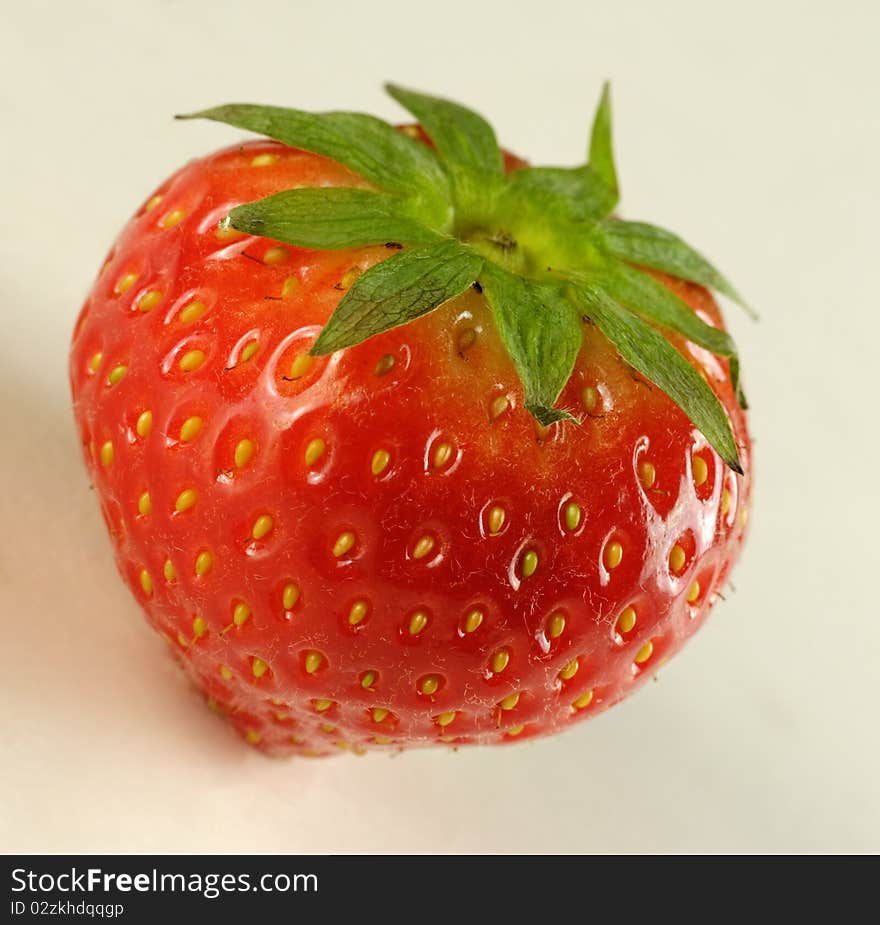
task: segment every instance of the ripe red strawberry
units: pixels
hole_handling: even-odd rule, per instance
[[[196,685],[251,743],[274,753],[333,754],[336,749],[506,742],[560,730],[621,700],[685,642],[716,599],[742,543],[749,494],[750,442],[738,397],[738,362],[716,305],[704,284],[736,296],[718,272],[673,234],[610,216],[617,199],[607,94],[599,107],[587,165],[574,169],[530,168],[500,153],[489,125],[463,107],[392,88],[425,129],[398,131],[371,117],[231,105],[199,114],[278,138],[234,146],[186,166],[151,195],[116,242],[84,306],[73,339],[71,374],[77,422],[121,571],[156,629],[169,640]]]

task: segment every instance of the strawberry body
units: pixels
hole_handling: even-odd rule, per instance
[[[167,639],[195,684],[249,742],[272,753],[332,754],[341,749],[509,742],[560,730],[621,700],[689,638],[716,599],[743,539],[751,463],[747,431],[724,362],[680,337],[674,343],[706,376],[729,415],[746,475],[734,475],[674,402],[630,368],[591,324],[559,404],[584,420],[540,426],[523,407],[522,391],[477,286],[417,320],[325,358],[307,353],[347,289],[361,273],[400,248],[398,244],[333,251],[308,250],[217,228],[232,207],[294,186],[364,185],[350,170],[328,159],[267,141],[232,147],[188,165],[158,189],[125,228],[92,289],[75,330],[70,368],[77,423],[121,571],[154,627]],[[705,288],[657,275],[710,325],[723,327],[717,306]]]

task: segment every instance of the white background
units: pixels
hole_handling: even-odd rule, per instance
[[[0,848],[7,851],[340,852],[880,851],[878,521],[878,148],[880,7],[870,0],[818,4],[757,2],[461,2],[124,2],[18,3],[0,0],[0,207]],[[189,692],[117,577],[97,507],[83,471],[69,409],[65,353],[76,312],[114,235],[152,187],[183,161],[239,137],[227,127],[171,121],[171,113],[245,99],[314,109],[352,108],[400,119],[399,109],[379,91],[385,78],[462,100],[490,116],[504,144],[536,162],[574,163],[583,155],[589,118],[605,77],[613,79],[623,214],[673,227],[715,259],[762,313],[758,325],[726,306],[742,355],[758,458],[752,534],[729,597],[686,651],[633,700],[561,737],[506,749],[273,762],[247,750]]]

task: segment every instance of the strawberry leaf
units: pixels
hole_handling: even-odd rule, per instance
[[[471,286],[480,272],[483,262],[481,257],[455,240],[448,238],[418,249],[401,252],[375,265],[358,278],[340,302],[312,348],[311,355],[324,355],[359,343],[370,337],[408,322],[435,309]]]
[[[420,244],[436,240],[440,235],[416,221],[413,207],[405,200],[393,195],[346,187],[311,187],[288,190],[233,209],[226,220],[232,227],[249,234],[260,235],[300,247],[334,249],[392,242]]]
[[[712,264],[675,234],[659,227],[646,223],[609,220],[602,225],[601,241],[607,253],[629,262],[644,265],[670,274],[676,277],[703,285],[727,296],[748,310],[745,302],[734,288]]]
[[[503,174],[503,161],[494,131],[487,121],[477,113],[457,103],[420,93],[392,84],[386,84],[386,91],[419,121],[444,159],[462,168],[498,175]]]
[[[667,394],[683,411],[733,471],[742,474],[736,443],[731,426],[720,400],[704,378],[691,363],[656,330],[616,302],[599,287],[591,284],[580,284],[574,291],[585,313],[596,325],[605,337],[614,344],[623,359]]]
[[[280,107],[245,104],[230,104],[176,117],[180,119],[205,118],[264,135],[287,145],[331,158],[345,165],[368,181],[385,190],[402,193],[424,193],[430,198],[448,199],[448,181],[433,151],[382,120],[365,114],[344,112],[312,113]]]
[[[589,154],[589,164],[593,171],[602,181],[613,194],[613,202],[611,208],[617,203],[619,192],[611,134],[611,116],[610,85],[606,82],[603,88],[603,92],[594,119],[591,136]]]
[[[582,330],[580,316],[574,304],[565,297],[557,285],[528,279],[510,273],[487,261],[480,276],[480,282],[490,305],[499,334],[514,364],[524,389],[525,407],[544,426],[563,419],[574,420],[571,414],[554,406],[564,386],[570,377],[582,342]]]
[[[525,167],[509,175],[501,198],[502,208],[514,209],[518,213],[525,208],[539,219],[539,213],[550,211],[566,220],[580,222],[592,220],[597,221],[610,213],[616,202],[616,197],[610,188],[602,181],[591,167],[585,166],[573,168],[547,167]]]
[[[666,287],[650,276],[626,264],[617,262],[600,273],[597,277],[603,289],[612,297],[645,319],[676,331],[695,343],[721,356],[729,357],[736,354],[736,347],[728,333],[703,322],[691,307]]]
[[[484,200],[487,193],[503,175],[503,158],[493,129],[483,117],[461,105],[450,101],[422,94],[388,83],[385,89],[394,99],[415,116],[434,144],[452,180],[457,202],[468,210]]]

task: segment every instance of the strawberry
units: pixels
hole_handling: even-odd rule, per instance
[[[399,130],[370,116],[233,105],[195,114],[269,136],[191,162],[159,187],[135,214],[108,255],[76,325],[70,362],[76,420],[120,569],[154,628],[166,638],[194,683],[247,741],[270,753],[315,755],[438,744],[506,743],[561,730],[620,701],[682,646],[716,600],[742,544],[750,488],[750,449],[734,347],[709,288],[739,299],[729,283],[699,254],[669,231],[612,215],[618,198],[607,90],[596,113],[588,162],[577,168],[535,168],[501,151],[487,122],[458,104],[391,87],[420,124]]]

